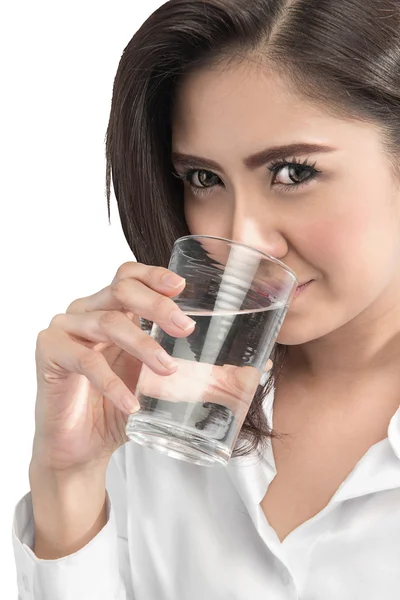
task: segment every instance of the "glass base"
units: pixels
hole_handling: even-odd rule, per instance
[[[176,424],[166,423],[147,418],[138,414],[130,416],[126,429],[126,434],[130,440],[159,451],[173,458],[181,460],[202,466],[227,465],[231,455],[227,448],[219,442],[193,432]]]

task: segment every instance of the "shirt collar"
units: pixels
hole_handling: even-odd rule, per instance
[[[388,437],[372,446],[357,464],[351,473],[341,485],[331,500],[330,504],[376,492],[400,487],[400,406],[390,421],[388,429]],[[232,458],[227,467],[228,474],[245,504],[248,508],[260,503],[276,473],[276,468],[272,450],[272,445],[269,440],[266,452],[262,455],[254,452],[251,456]],[[273,427],[273,406],[275,389],[273,387],[264,400],[263,407],[269,426]]]
[[[356,465],[348,477],[339,488],[331,501],[333,503],[381,491],[393,489],[400,487],[400,406],[391,419],[388,428],[388,436],[383,440],[373,445]]]

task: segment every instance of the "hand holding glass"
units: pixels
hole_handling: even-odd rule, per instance
[[[178,364],[177,372],[167,376],[156,375],[146,364],[142,366],[135,392],[141,407],[138,413],[129,416],[126,433],[130,439],[163,452],[173,457],[202,465],[227,464],[256,391],[297,286],[296,275],[281,262],[251,247],[228,240],[209,236],[186,236],[175,241],[168,269],[186,279],[186,285],[182,292],[173,299],[180,309],[197,323],[193,332],[185,338],[173,338],[154,323],[150,334]]]

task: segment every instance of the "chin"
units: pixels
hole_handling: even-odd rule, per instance
[[[314,331],[308,331],[304,327],[300,328],[290,328],[292,329],[287,328],[283,331],[283,326],[277,338],[276,342],[281,345],[288,346],[301,345],[311,341],[322,337],[329,332],[316,332],[314,327]]]
[[[290,346],[304,344],[323,337],[329,334],[343,325],[346,319],[340,319],[338,315],[334,315],[333,306],[327,313],[326,320],[321,313],[316,317],[314,310],[306,315],[302,315],[288,312],[279,333],[276,341],[278,344]]]
[[[329,310],[326,311],[326,318],[321,310],[316,318],[315,313],[305,316],[295,315],[288,312],[280,331],[276,341],[278,344],[290,346],[304,344],[324,337],[340,329],[345,326],[355,318],[359,313],[358,311],[350,315],[345,313],[341,310],[334,310],[334,306],[330,306]]]

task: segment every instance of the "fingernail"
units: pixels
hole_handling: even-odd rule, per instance
[[[162,278],[162,283],[166,286],[173,289],[180,287],[185,280],[185,279],[173,273],[166,273]]]
[[[266,364],[264,371],[264,373],[266,373],[271,370],[273,366],[273,362],[269,359]]]
[[[140,405],[136,397],[132,394],[128,392],[124,395],[123,399],[123,403],[127,408],[129,412],[129,414],[134,414],[140,410]]]
[[[169,369],[172,369],[178,366],[177,362],[173,360],[171,356],[165,351],[164,350],[160,350],[156,352],[156,356],[160,363],[165,367]]]
[[[180,311],[178,310],[171,313],[171,319],[175,325],[176,325],[180,328],[185,331],[187,331],[194,327],[196,325],[195,321]]]

